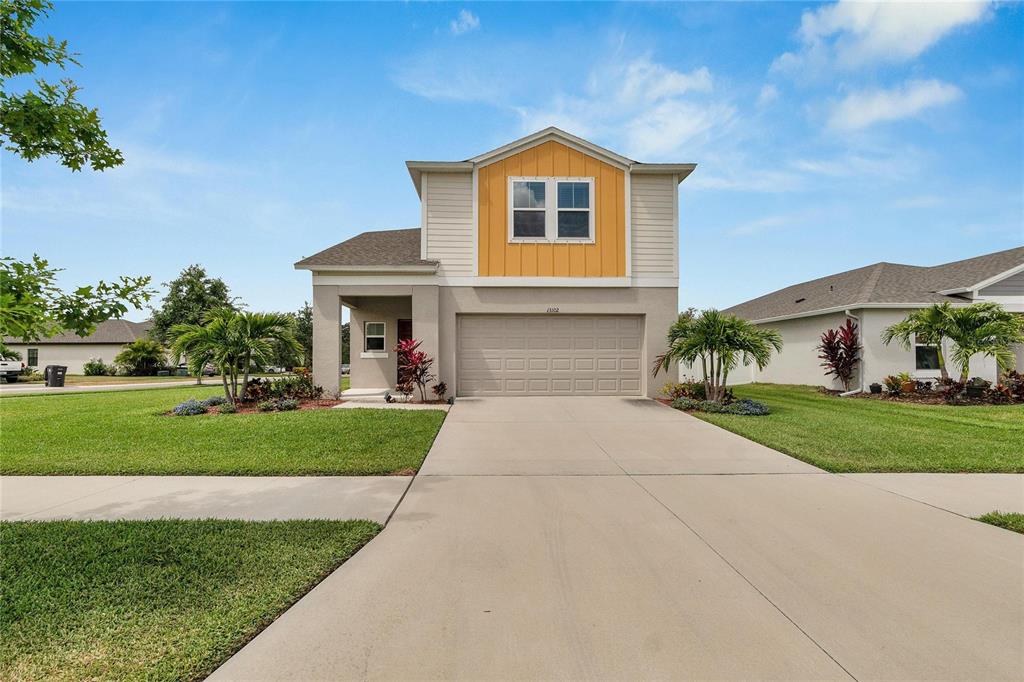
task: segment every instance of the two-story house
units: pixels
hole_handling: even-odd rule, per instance
[[[678,315],[678,185],[696,168],[693,163],[651,164],[637,162],[555,128],[549,128],[465,161],[411,161],[406,164],[421,202],[421,228],[367,232],[299,261],[294,267],[313,271],[314,381],[329,391],[338,390],[340,365],[339,329],[342,306],[350,310],[352,392],[394,388],[397,377],[396,341],[415,337],[435,360],[434,373],[459,396],[580,395],[656,395],[673,374],[650,375],[653,359],[664,350],[666,332]]]

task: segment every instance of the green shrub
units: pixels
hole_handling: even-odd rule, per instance
[[[218,414],[232,414],[237,412],[238,410],[237,406],[233,403],[229,402],[225,402],[218,407]]]
[[[747,399],[741,399],[728,406],[728,412],[732,414],[751,416],[762,416],[770,414],[770,410],[767,405],[758,401]]]
[[[276,406],[278,411],[289,411],[298,409],[299,405],[299,401],[294,399],[285,398],[277,401]]]
[[[83,373],[87,376],[97,376],[114,375],[116,368],[114,365],[106,365],[100,358],[90,358],[83,366]]]
[[[223,396],[218,395],[214,395],[205,399],[203,402],[207,407],[211,407],[221,405],[226,403],[227,399]]]
[[[277,410],[277,402],[273,400],[265,400],[258,403],[257,406],[258,410],[264,412],[269,412]]]
[[[175,406],[173,410],[174,414],[180,416],[192,416],[207,413],[207,406],[201,401],[194,399],[189,399]]]

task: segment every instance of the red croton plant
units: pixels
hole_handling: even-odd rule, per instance
[[[434,362],[433,358],[423,351],[418,350],[423,341],[414,339],[400,341],[393,350],[397,353],[399,376],[399,386],[416,386],[419,390],[421,401],[426,402],[426,387],[435,377],[430,371]]]
[[[850,384],[857,365],[862,347],[859,341],[857,325],[847,318],[845,324],[836,329],[830,329],[822,334],[820,344],[817,348],[820,352],[818,357],[823,361],[821,365],[826,368],[826,376],[833,375],[841,381],[846,391],[850,391]]]

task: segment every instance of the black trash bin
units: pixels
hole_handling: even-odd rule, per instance
[[[63,387],[67,370],[67,366],[47,365],[44,370],[45,385],[48,387]]]

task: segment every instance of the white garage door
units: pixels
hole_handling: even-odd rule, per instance
[[[457,369],[457,394],[464,396],[554,395],[640,395],[642,385],[641,351],[643,325],[641,316],[555,314],[551,315],[462,315],[458,316]]]

